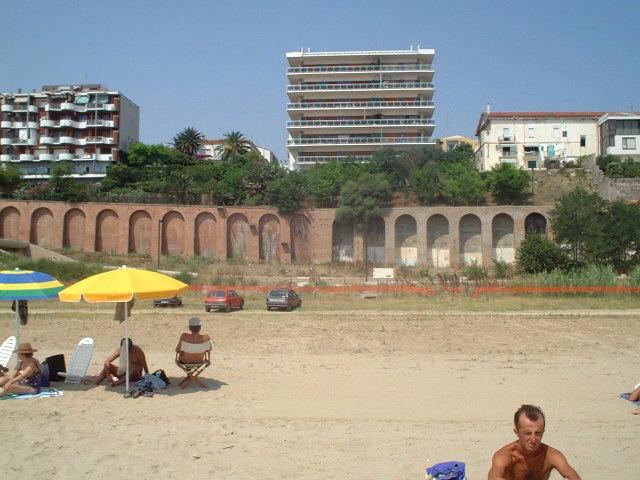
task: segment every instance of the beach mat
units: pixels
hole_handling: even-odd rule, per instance
[[[53,397],[62,396],[63,392],[54,388],[41,388],[40,393],[35,394],[9,395],[0,397],[0,400],[18,399],[21,400],[30,398],[49,397]]]
[[[640,407],[640,401],[630,401],[629,399],[630,393],[623,393],[619,395],[619,398],[629,401],[635,405],[639,407]]]

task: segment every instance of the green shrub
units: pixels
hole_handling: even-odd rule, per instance
[[[11,270],[16,268],[47,273],[56,279],[62,282],[74,282],[90,276],[104,271],[101,265],[83,262],[60,262],[48,259],[33,259],[21,257],[13,255],[3,255],[0,259],[0,265],[3,270]]]
[[[546,237],[542,235],[534,233],[528,233],[520,244],[517,251],[517,268],[519,272],[527,274],[532,274],[566,268],[569,262],[565,253],[556,245]]]
[[[626,283],[632,286],[640,286],[640,266],[635,266],[628,275],[626,281]]]
[[[547,272],[543,272],[533,275],[527,275],[523,276],[524,283],[545,286],[611,286],[616,284],[616,274],[611,266],[588,265],[582,268],[574,269],[565,271],[557,269]]]
[[[488,270],[474,261],[471,265],[467,266],[463,271],[463,275],[469,279],[469,280],[477,282],[482,281],[488,278]]]
[[[502,260],[496,260],[494,263],[494,270],[493,274],[494,278],[499,279],[508,279],[513,277],[514,273],[514,269],[512,265],[508,264]]]
[[[194,282],[194,277],[190,273],[184,272],[180,272],[178,273],[172,276],[172,277],[180,281],[189,285]]]

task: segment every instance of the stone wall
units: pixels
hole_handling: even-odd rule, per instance
[[[275,209],[259,207],[222,207],[131,204],[68,203],[0,200],[0,238],[23,240],[48,248],[68,247],[79,250],[145,254],[155,258],[160,250],[162,255],[201,256],[219,259],[236,258],[269,263],[351,261],[364,260],[364,239],[362,233],[334,222],[335,209],[309,209],[290,215],[279,215]],[[454,268],[474,263],[489,266],[497,259],[512,263],[515,258],[515,251],[528,228],[547,233],[549,207],[409,207],[384,210],[382,217],[373,219],[368,226],[368,255],[370,260],[387,265],[425,265],[437,269]]]
[[[593,175],[596,184],[602,196],[606,199],[611,201],[618,200],[629,202],[637,202],[640,198],[640,178],[612,178],[605,176],[596,164],[596,157],[590,156],[585,162],[585,166],[590,170]]]

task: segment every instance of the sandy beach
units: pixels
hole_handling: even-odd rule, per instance
[[[64,391],[63,397],[0,401],[4,478],[138,478],[297,479],[423,479],[425,467],[439,461],[458,460],[466,462],[468,480],[485,479],[493,451],[516,438],[512,431],[512,414],[521,403],[540,404],[548,418],[544,441],[561,450],[584,479],[607,478],[634,479],[640,469],[640,417],[631,415],[633,405],[616,397],[640,380],[638,360],[639,311],[609,310],[459,313],[370,311],[358,310],[277,312],[246,310],[229,314],[207,313],[195,301],[180,309],[154,309],[148,301],[137,305],[129,325],[131,338],[145,350],[151,370],[163,368],[172,380],[170,387],[151,398],[124,399],[122,389],[103,386],[53,384]],[[94,337],[96,347],[89,373],[97,373],[105,357],[114,350],[122,334],[122,326],[113,320],[112,305],[43,303],[30,306],[30,321],[22,330],[23,339],[38,348],[37,359],[61,352],[69,358],[75,345],[84,335]],[[174,364],[173,348],[189,317],[198,314],[204,321],[204,330],[214,339],[213,365],[202,375],[210,388],[177,388],[180,371]],[[10,310],[0,320],[1,339],[15,332]]]

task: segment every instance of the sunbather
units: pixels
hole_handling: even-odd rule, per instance
[[[200,333],[202,326],[202,321],[199,317],[194,317],[189,320],[188,327],[191,333],[182,333],[176,348],[176,353],[179,353],[178,361],[186,364],[203,362],[205,358],[205,353],[194,353],[184,352],[182,349],[182,341],[192,344],[203,344],[210,341],[210,337],[206,334]]]
[[[24,343],[19,345],[17,351],[19,359],[14,371],[4,373],[0,378],[0,396],[11,394],[27,394],[38,393],[40,389],[43,370],[41,364],[33,357],[33,353],[37,351],[31,347],[31,343]]]
[[[634,402],[640,401],[640,383],[637,388],[630,393],[629,396],[628,400]],[[635,415],[640,415],[640,407],[631,413]]]
[[[121,340],[120,348],[111,354],[106,360],[102,371],[95,379],[95,384],[99,385],[103,380],[107,379],[111,387],[125,383],[126,379],[126,363],[125,338]],[[149,371],[144,353],[140,347],[134,344],[129,337],[128,342],[129,368],[129,381],[136,381],[142,378],[144,373],[149,373]],[[118,358],[120,358],[119,366],[112,364]]]

